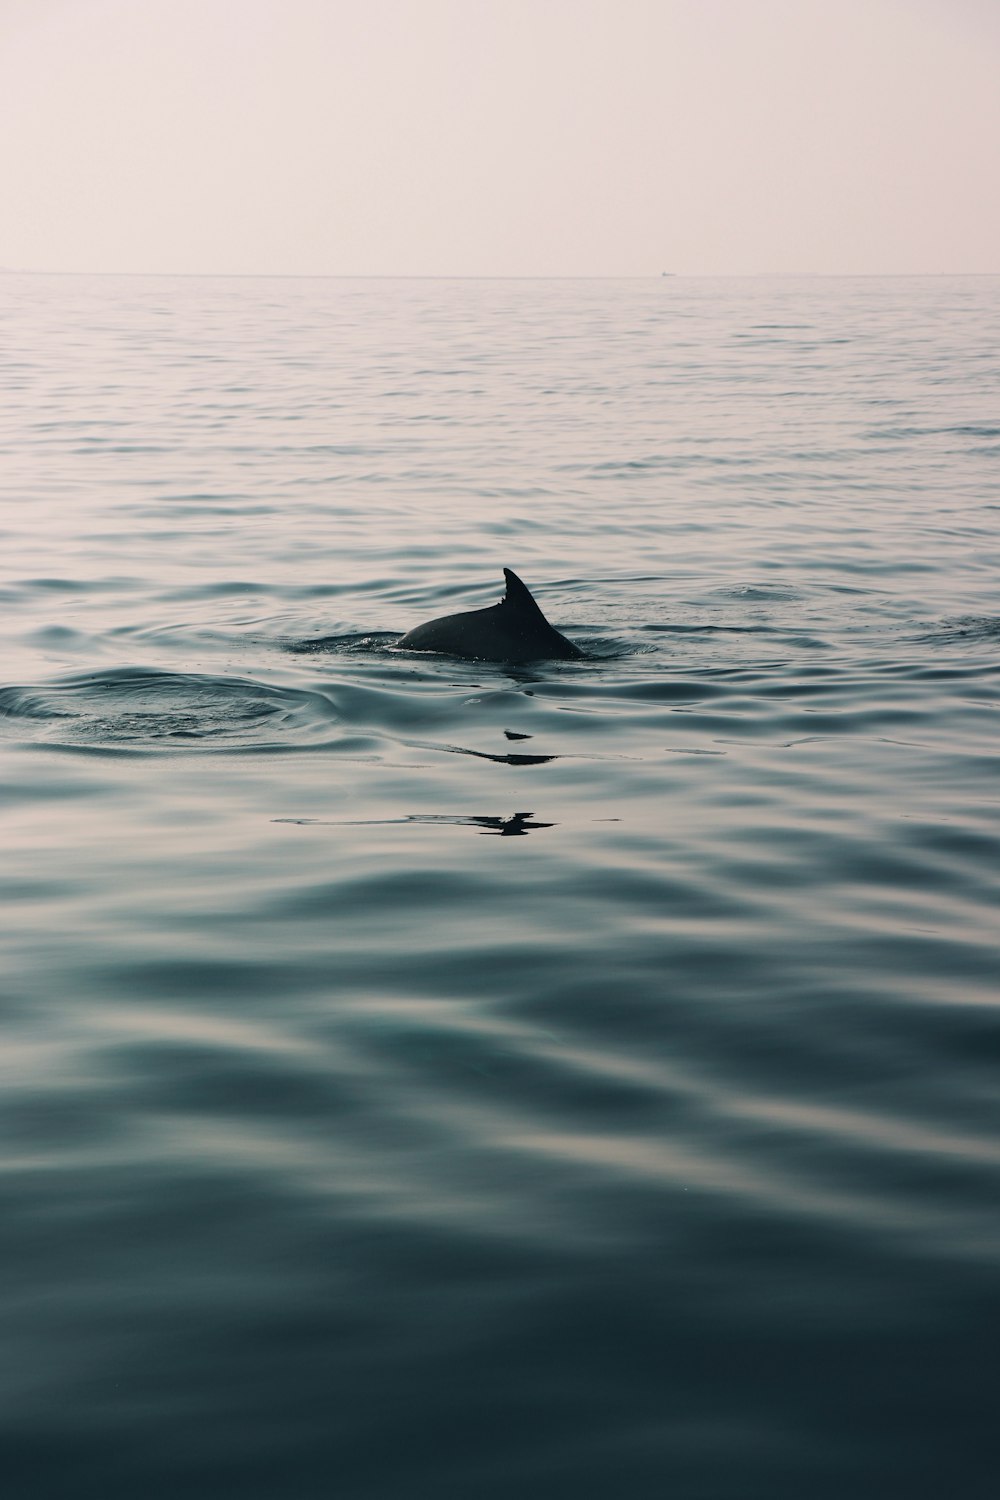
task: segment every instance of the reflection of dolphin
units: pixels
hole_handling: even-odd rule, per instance
[[[467,823],[479,825],[483,834],[492,834],[504,837],[517,836],[524,836],[532,830],[554,827],[554,824],[532,820],[533,815],[529,812],[518,812],[508,817],[486,816],[478,816],[467,819]]]
[[[554,823],[533,821],[533,814],[529,812],[518,812],[508,816],[486,815],[459,815],[413,814],[399,818],[360,820],[328,820],[309,817],[290,817],[273,819],[273,823],[302,825],[323,824],[342,826],[377,826],[393,824],[416,824],[451,825],[477,827],[482,833],[503,836],[525,836],[529,831],[554,827]]]
[[[435,652],[494,661],[527,661],[549,659],[577,659],[584,654],[549,624],[525,584],[508,568],[503,569],[506,582],[506,596],[494,606],[437,618],[416,627],[401,638],[398,645],[404,649]]]

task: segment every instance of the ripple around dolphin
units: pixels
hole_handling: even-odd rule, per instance
[[[398,647],[404,633],[397,630],[352,631],[284,640],[283,649],[293,654],[343,657],[382,656],[398,661],[400,654]],[[647,643],[604,633],[591,625],[575,625],[571,623],[564,627],[584,655],[576,661],[578,666],[589,661],[615,660],[649,653],[653,648]],[[438,661],[451,662],[464,659],[481,668],[488,663],[477,657],[457,658],[446,652],[412,652],[408,649],[402,653],[408,661],[418,657],[422,666],[431,665]],[[544,661],[545,668],[552,670],[560,670],[554,661]],[[503,663],[493,663],[495,669],[502,669]],[[739,627],[726,627],[735,631]]]
[[[917,641],[922,644],[957,644],[974,646],[980,644],[994,644],[1000,640],[1000,616],[990,615],[974,615],[943,620],[929,631],[917,637]]]
[[[402,633],[393,631],[383,632],[352,632],[292,641],[285,644],[285,649],[294,654],[347,656],[384,653],[400,639]]]
[[[561,758],[553,753],[479,749],[446,741],[413,738],[406,730],[452,716],[453,707],[412,691],[409,681],[361,686],[342,681],[296,686],[233,676],[164,671],[133,667],[66,677],[43,685],[0,687],[0,736],[50,748],[126,755],[147,753],[333,750],[364,758],[408,748],[471,757],[511,766],[537,766]]]
[[[130,752],[184,748],[273,749],[326,740],[338,714],[328,694],[243,678],[122,667],[111,671],[76,675],[40,686],[0,688],[0,727],[7,738],[34,740],[66,748],[98,748]]]

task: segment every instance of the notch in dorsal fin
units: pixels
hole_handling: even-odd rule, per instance
[[[541,616],[541,611],[526,585],[513,571],[505,567],[503,571],[506,582],[506,590],[504,602],[522,611],[526,610]]]

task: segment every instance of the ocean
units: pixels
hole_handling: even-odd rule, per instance
[[[0,1469],[6,1500],[399,1500],[598,1500],[855,1500],[996,1495],[1000,1211],[1000,277],[393,280],[0,276],[0,830],[0,1149]],[[422,619],[494,603],[513,567],[584,659],[509,666],[401,651],[395,641]]]

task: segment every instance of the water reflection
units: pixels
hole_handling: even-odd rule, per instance
[[[474,817],[466,821],[481,826],[483,833],[499,835],[503,837],[522,836],[532,831],[556,826],[547,822],[531,821],[533,815],[529,812],[518,812],[506,818],[485,816]]]
[[[459,747],[441,747],[458,754],[463,754],[485,759],[498,763],[513,765],[530,765],[543,764],[561,758],[552,754],[534,754],[512,753],[500,754],[466,749]]]
[[[287,817],[271,819],[273,823],[299,825],[344,826],[382,826],[406,824],[429,824],[477,827],[482,833],[505,837],[522,836],[534,831],[557,826],[554,822],[535,821],[533,812],[516,812],[509,815],[474,815],[412,814],[397,818],[356,820],[326,819],[307,817]]]

